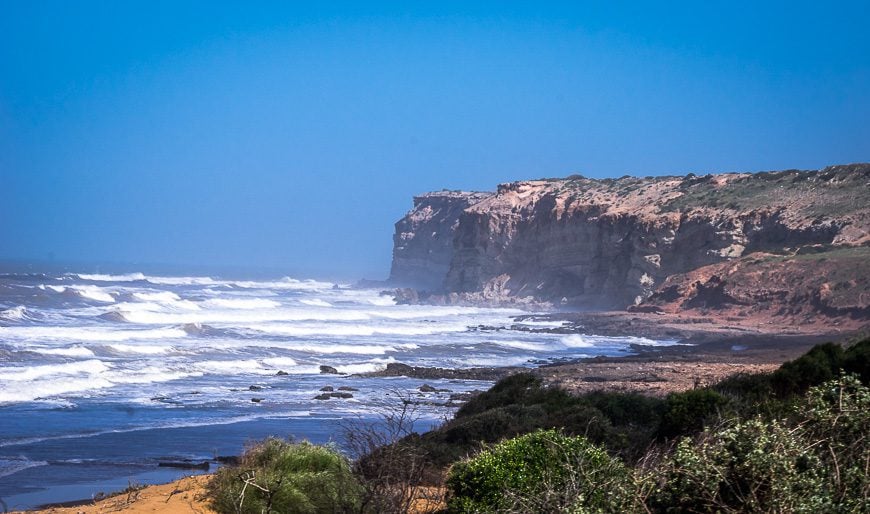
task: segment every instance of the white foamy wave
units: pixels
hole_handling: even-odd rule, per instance
[[[83,374],[94,375],[110,369],[106,363],[96,359],[91,360],[57,364],[31,366],[11,367],[0,367],[0,375],[4,379],[0,383],[0,387],[9,382],[15,382],[30,381],[42,378],[47,376],[51,377],[61,375],[78,375]]]
[[[272,357],[262,359],[263,364],[268,366],[279,367],[294,367],[299,364],[293,359],[289,357]]]
[[[586,348],[593,347],[594,343],[589,336],[586,336],[578,334],[572,334],[561,338],[561,343],[565,346],[569,348]]]
[[[195,312],[166,312],[152,311],[133,308],[120,308],[116,311],[127,321],[132,323],[147,324],[182,325],[192,323],[208,324],[221,323],[228,323],[244,325],[252,323],[268,322],[316,320],[321,321],[360,321],[370,319],[369,315],[360,311],[325,309],[241,309],[215,310],[207,309]]]
[[[553,350],[553,344],[540,342],[522,341],[515,341],[509,340],[503,341],[497,340],[492,342],[499,346],[536,352],[545,352]]]
[[[376,372],[386,369],[387,364],[396,362],[396,360],[390,357],[385,359],[375,359],[371,361],[363,363],[340,365],[337,368],[338,372],[344,374],[356,374]]]
[[[137,330],[115,330],[95,327],[35,326],[25,327],[0,327],[0,336],[15,339],[81,341],[106,342],[146,339],[157,339],[178,338],[187,336],[186,332],[179,328],[172,328]]]
[[[65,348],[28,348],[28,350],[34,352],[46,355],[54,355],[70,357],[94,357],[95,355],[93,351],[85,347],[77,345]]]
[[[197,303],[189,300],[180,299],[176,300],[166,296],[159,300],[137,302],[124,302],[116,304],[113,308],[113,311],[120,314],[131,311],[147,311],[159,313],[181,311],[181,312],[192,311],[198,311],[202,309]],[[136,298],[143,300],[145,298]]]
[[[165,285],[220,285],[221,282],[216,281],[210,277],[177,277],[155,276],[148,276],[144,279],[152,284]]]
[[[679,342],[676,340],[655,340],[642,337],[626,336],[624,337],[614,337],[613,339],[622,343],[649,346],[670,346],[675,345]]]
[[[144,384],[161,383],[191,377],[202,376],[202,372],[186,372],[170,371],[152,366],[148,366],[134,371],[120,370],[107,373],[103,376],[108,380],[114,384]]]
[[[113,385],[110,381],[97,376],[75,377],[65,376],[48,380],[10,382],[0,384],[0,404],[7,403],[26,402],[44,398],[109,388]]]
[[[0,311],[0,320],[10,322],[32,321],[38,319],[39,317],[30,311],[24,306],[16,306],[16,307]]]
[[[181,297],[170,291],[161,291],[157,292],[137,292],[132,295],[136,298],[148,302],[160,302],[169,303],[181,300]]]
[[[131,273],[129,274],[116,275],[104,274],[78,274],[72,275],[84,280],[114,282],[125,282],[145,280],[145,275],[141,273]]]
[[[133,294],[133,297],[145,303],[129,303],[119,304],[118,309],[129,308],[136,310],[161,310],[165,307],[174,309],[191,310],[200,310],[200,306],[195,302],[183,299],[178,295],[169,291],[162,291],[158,292],[138,292]]]
[[[281,346],[286,349],[308,353],[321,354],[346,354],[369,355],[380,355],[390,352],[415,349],[420,347],[413,343],[390,345],[356,344],[343,344],[329,343],[325,344],[309,343],[302,343],[298,344],[286,343]]]
[[[529,357],[520,355],[521,356],[509,357],[502,356],[480,357],[475,357],[466,359],[456,362],[456,367],[493,367],[516,366],[523,366],[529,364]]]
[[[43,466],[49,464],[45,461],[32,461],[25,458],[14,458],[4,457],[0,459],[0,478],[11,475],[18,472],[29,468]]]
[[[273,370],[266,370],[256,359],[249,359],[245,360],[232,360],[224,361],[212,360],[195,363],[194,366],[197,370],[207,373],[223,375],[252,374],[274,374]]]
[[[301,299],[299,302],[305,305],[320,307],[332,307],[333,305],[323,300],[319,299]]]
[[[20,320],[25,318],[26,308],[23,306],[19,306],[1,311],[0,312],[0,317],[10,320]]]
[[[309,279],[307,280],[299,280],[288,277],[285,277],[279,281],[236,281],[230,282],[231,285],[242,288],[253,289],[277,289],[300,290],[315,290],[332,289],[336,284],[328,282],[323,282]]]
[[[453,324],[430,323],[423,325],[410,325],[406,326],[396,325],[383,326],[356,324],[331,324],[281,325],[276,324],[268,325],[252,325],[245,327],[269,334],[293,336],[361,336],[394,335],[408,336],[421,335],[428,335],[455,332],[464,332],[468,329],[465,324]]]
[[[169,346],[153,345],[113,344],[108,346],[108,348],[119,353],[135,354],[148,355],[157,355],[169,353],[173,351],[173,347]]]
[[[115,298],[109,293],[97,286],[85,285],[75,285],[69,287],[74,291],[81,296],[85,298],[107,303],[115,303]]]
[[[98,286],[92,285],[82,285],[62,286],[48,285],[46,286],[40,285],[40,289],[49,289],[58,293],[62,293],[73,294],[80,297],[105,303],[113,303],[117,300],[109,292]]]
[[[537,328],[561,328],[567,323],[563,321],[555,321],[533,320],[525,320],[513,324],[526,327]]]
[[[244,298],[215,298],[204,302],[204,304],[210,307],[214,307],[232,309],[270,309],[280,307],[280,303],[272,300],[256,298],[252,298],[248,299]]]

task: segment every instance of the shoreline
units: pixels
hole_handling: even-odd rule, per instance
[[[618,313],[555,313],[543,315],[520,315],[516,319],[530,318],[569,321],[571,327],[539,330],[575,333],[584,331],[598,335],[631,335],[660,339],[676,339],[676,344],[664,346],[632,344],[625,355],[587,357],[556,363],[543,364],[531,369],[549,384],[579,394],[598,390],[628,392],[657,396],[711,384],[735,374],[770,372],[786,361],[796,358],[814,345],[825,342],[843,343],[861,334],[863,330],[845,330],[832,333],[818,330],[799,333],[768,330],[761,331],[740,327],[688,322],[669,323],[659,315]],[[138,514],[149,512],[164,512],[170,514],[211,513],[202,495],[209,473],[119,493],[96,501],[88,499],[43,506],[33,510],[13,512],[38,512],[60,514],[119,512]],[[427,368],[395,363],[383,371],[350,376],[407,376],[426,379],[453,378],[494,381],[513,373],[531,370],[523,367],[453,368]]]
[[[123,512],[129,514],[141,514],[159,512],[170,514],[209,514],[215,512],[208,505],[204,497],[205,487],[212,474],[191,475],[163,484],[150,485],[139,488],[131,488],[125,491],[119,491],[97,500],[79,500],[41,506],[36,509],[24,511],[10,511],[10,514],[38,513],[65,514],[102,514],[112,512]]]

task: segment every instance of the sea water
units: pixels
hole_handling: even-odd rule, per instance
[[[379,411],[406,398],[419,400],[419,430],[425,430],[452,413],[451,394],[490,387],[490,382],[470,380],[422,380],[399,377],[369,378],[356,375],[383,369],[391,362],[433,367],[532,366],[561,359],[624,353],[631,344],[669,344],[637,337],[605,337],[565,332],[562,322],[515,317],[529,314],[518,310],[453,306],[400,306],[376,289],[361,289],[331,282],[285,278],[270,280],[237,280],[200,276],[156,276],[137,274],[0,274],[0,508],[19,509],[47,503],[87,498],[96,493],[122,489],[128,484],[167,481],[189,472],[157,467],[161,462],[210,460],[219,455],[238,455],[249,442],[271,435],[341,444],[341,431],[349,420],[375,421]],[[324,386],[353,386],[353,399],[315,400]],[[421,393],[418,388],[426,382],[441,392]],[[321,365],[335,368],[339,374],[321,374]]]

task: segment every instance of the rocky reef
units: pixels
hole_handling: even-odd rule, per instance
[[[640,178],[592,179],[577,175],[565,178],[523,181],[499,185],[495,194],[450,192],[431,193],[415,198],[414,208],[396,225],[392,283],[440,291],[437,302],[514,302],[525,299],[578,309],[632,309],[649,311],[751,305],[793,310],[806,299],[832,315],[867,316],[870,299],[866,251],[859,248],[870,245],[870,164],[830,166],[821,170],[650,177]]]

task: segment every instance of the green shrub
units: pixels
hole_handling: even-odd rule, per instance
[[[830,512],[823,490],[826,482],[825,471],[810,442],[802,437],[800,433],[777,421],[771,422],[755,419],[743,422],[734,422],[717,430],[707,430],[695,438],[683,438],[658,472],[660,487],[650,502],[653,510],[668,512]]]
[[[213,509],[222,514],[260,513],[302,514],[347,512],[358,510],[360,487],[353,475],[348,461],[332,447],[314,445],[307,442],[293,443],[274,438],[270,438],[247,450],[238,466],[221,468],[209,484],[208,491]]]
[[[846,348],[842,365],[843,370],[857,375],[863,384],[867,385],[870,384],[870,338],[866,338]]]
[[[672,393],[668,395],[658,432],[659,436],[668,438],[677,436],[690,434],[701,430],[707,422],[717,418],[721,409],[728,404],[727,398],[712,389],[696,389],[678,393]]]
[[[783,397],[795,394],[803,394],[811,387],[837,377],[844,360],[844,350],[840,345],[832,343],[826,343],[815,346],[799,358],[785,363],[772,374],[773,387],[779,397]]]
[[[808,389],[835,378],[843,371],[857,374],[864,384],[870,383],[870,338],[865,338],[844,349],[839,344],[827,343],[815,346],[806,353],[794,360],[785,363],[778,369],[771,373],[736,376],[725,380],[713,387],[714,390],[733,399],[730,406],[746,417],[761,415],[773,418],[789,415]]]
[[[802,419],[801,426],[811,440],[816,441],[819,458],[828,470],[830,503],[837,512],[870,512],[870,477],[867,472],[870,461],[870,388],[861,384],[856,375],[844,375],[839,378],[810,389],[799,413]]]
[[[544,386],[540,378],[529,373],[521,373],[502,379],[489,390],[475,397],[458,410],[454,418],[438,429],[422,435],[416,442],[422,446],[432,465],[444,467],[480,448],[481,443],[491,443],[540,429],[559,428],[568,434],[582,434],[595,444],[603,445],[610,451],[631,461],[642,455],[651,441],[657,427],[663,400],[634,394],[597,392],[581,396],[574,396],[558,388]]]
[[[632,425],[646,427],[654,427],[659,423],[664,402],[661,399],[637,393],[623,392],[612,392],[596,391],[584,394],[583,398],[602,413],[613,425]]]
[[[504,441],[469,459],[454,464],[449,473],[446,485],[451,495],[447,508],[453,512],[482,512],[505,511],[532,512],[557,512],[624,511],[633,507],[633,481],[631,471],[618,460],[611,457],[601,448],[594,445],[582,436],[568,436],[556,430],[539,430],[532,433]]]

